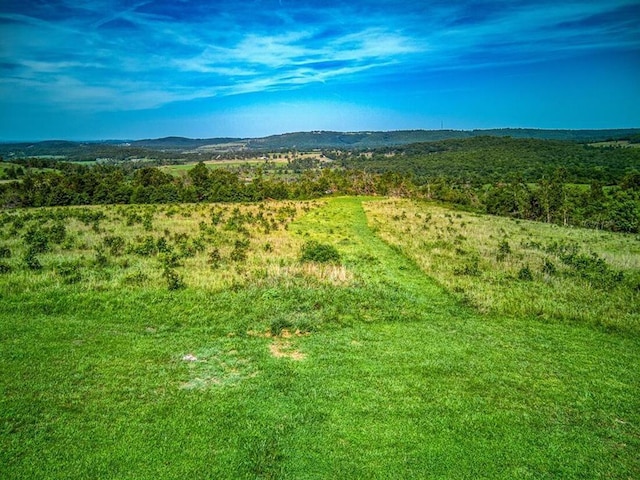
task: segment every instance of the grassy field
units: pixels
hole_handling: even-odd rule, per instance
[[[456,230],[478,221],[478,230],[503,227],[511,250],[495,265],[484,256],[484,248],[494,251],[493,240],[466,230],[463,249],[478,252],[477,270],[453,276],[482,282],[497,275],[516,276],[527,262],[533,276],[525,286],[543,283],[534,258],[540,248],[524,246],[500,219],[473,217],[426,204],[342,197],[317,202],[276,202],[254,205],[203,205],[107,207],[4,212],[0,218],[0,447],[0,478],[355,478],[637,478],[640,474],[640,347],[633,305],[623,314],[611,310],[599,324],[590,317],[568,319],[551,309],[543,315],[505,308],[499,300],[482,303],[420,258],[427,255],[411,242],[425,241],[453,220]],[[639,269],[635,238],[580,231],[575,239],[581,252],[596,249],[610,270],[625,272],[624,279],[611,278],[616,296]],[[301,262],[300,251],[309,240],[336,247],[340,262],[324,264]],[[574,232],[525,224],[529,240],[545,245]],[[553,281],[584,282],[558,259]],[[500,288],[485,288],[484,297],[501,298]],[[584,297],[574,297],[574,309],[582,305]],[[427,213],[431,215],[428,229],[422,227]]]
[[[386,241],[414,260],[424,272],[435,279],[464,303],[471,305],[483,312],[585,323],[640,334],[640,236],[574,228],[562,228],[555,225],[453,211],[435,204],[398,200],[366,204],[372,228]]]

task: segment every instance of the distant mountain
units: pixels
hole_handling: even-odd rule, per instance
[[[582,143],[612,140],[640,139],[640,129],[578,130],[506,129],[470,130],[415,130],[344,132],[324,131],[296,132],[257,138],[218,138],[196,139],[174,136],[155,139],[133,140],[113,140],[78,142],[55,140],[38,142],[0,143],[0,155],[6,159],[24,157],[47,156],[64,156],[71,159],[112,158],[129,158],[133,156],[153,156],[153,152],[163,151],[167,155],[191,152],[216,152],[246,150],[265,151],[274,151],[290,149],[304,150],[337,148],[358,150],[455,139],[463,139],[484,136],[572,141]]]
[[[227,143],[232,143],[242,141],[242,139],[236,138],[220,138],[198,139],[193,139],[182,137],[171,136],[157,139],[147,139],[128,142],[131,146],[151,148],[154,149],[193,149],[209,145],[217,145]]]

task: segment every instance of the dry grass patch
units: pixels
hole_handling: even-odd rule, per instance
[[[593,324],[625,329],[640,329],[640,240],[634,235],[575,228],[566,228],[548,224],[458,211],[431,203],[397,199],[365,203],[369,224],[377,235],[415,261],[424,272],[436,279],[460,299],[481,311],[513,315],[584,321]]]
[[[272,356],[278,358],[288,358],[296,361],[300,361],[306,359],[306,355],[295,348],[291,343],[287,341],[277,340],[270,344],[269,349]]]

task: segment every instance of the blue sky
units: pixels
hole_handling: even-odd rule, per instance
[[[142,0],[136,2],[105,0],[1,0],[0,5],[0,140],[145,138],[175,135],[194,137],[249,137],[305,130],[373,130],[518,127],[574,129],[640,127],[640,2],[624,0],[561,1],[555,0],[476,1],[292,0],[234,1]]]

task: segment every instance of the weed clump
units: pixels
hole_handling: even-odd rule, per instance
[[[165,268],[163,272],[163,277],[166,279],[167,283],[168,290],[172,291],[176,290],[180,290],[186,286],[182,278],[174,269],[170,268]]]
[[[211,268],[215,269],[219,267],[221,262],[221,255],[219,249],[215,246],[209,253],[207,262],[211,267]]]
[[[37,253],[33,248],[29,248],[25,254],[23,258],[25,264],[28,269],[36,271],[37,270],[42,270],[43,267],[36,254]]]
[[[82,277],[79,264],[75,262],[63,262],[58,265],[56,269],[56,273],[60,276],[65,284],[72,284],[77,283],[81,281]]]
[[[482,272],[479,265],[479,258],[475,257],[468,261],[460,267],[454,268],[453,273],[458,276],[480,276]]]
[[[533,275],[531,270],[529,266],[527,265],[526,265],[520,269],[518,273],[518,279],[524,281],[529,281],[533,280]]]
[[[498,249],[497,255],[496,256],[498,261],[503,261],[506,257],[512,253],[512,250],[507,240],[505,239],[500,242]]]
[[[314,241],[308,241],[302,246],[300,258],[302,262],[333,263],[338,263],[340,260],[340,255],[336,248],[331,245],[321,243]]]

